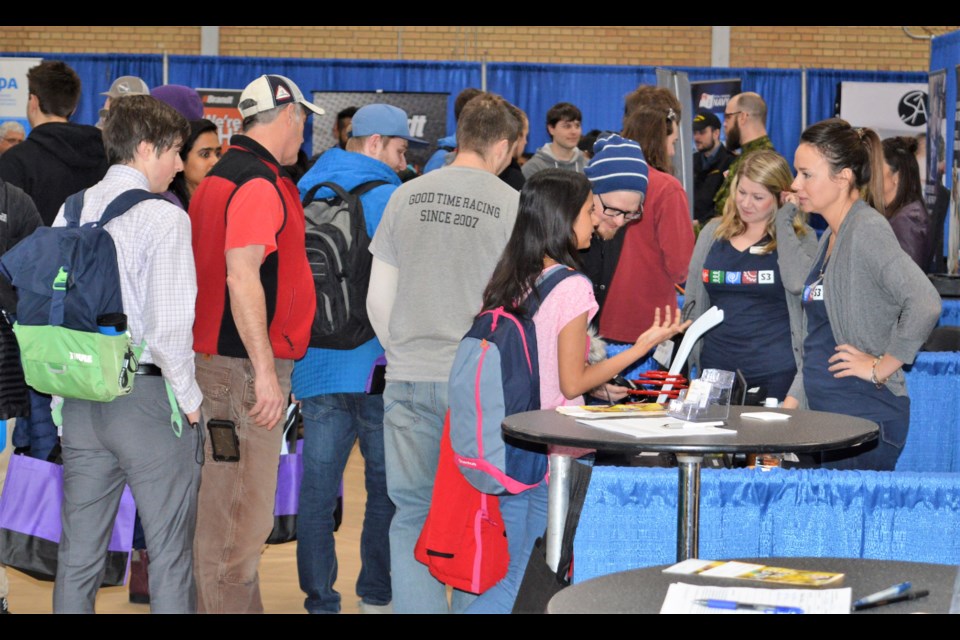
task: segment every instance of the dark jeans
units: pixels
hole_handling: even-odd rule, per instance
[[[340,611],[341,596],[334,588],[338,570],[334,536],[334,518],[340,482],[353,445],[359,439],[361,453],[364,458],[367,499],[360,544],[361,569],[356,586],[357,595],[367,604],[386,605],[392,601],[390,569],[389,528],[395,509],[387,494],[383,429],[383,396],[360,393],[337,393],[302,399],[300,408],[304,419],[303,470],[297,526],[298,537],[297,561],[300,586],[307,596],[303,605],[310,613],[336,613]]]

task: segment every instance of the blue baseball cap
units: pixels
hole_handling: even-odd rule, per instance
[[[378,103],[366,105],[357,110],[353,116],[350,137],[361,137],[377,134],[383,136],[399,137],[415,145],[428,146],[427,141],[410,135],[407,115],[405,111],[392,105]]]

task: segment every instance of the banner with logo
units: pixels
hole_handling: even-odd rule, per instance
[[[28,97],[27,71],[41,62],[42,58],[18,58],[2,57],[0,61],[0,123],[12,120],[20,122],[29,134],[30,127],[26,116]]]
[[[924,133],[927,121],[927,85],[916,83],[840,82],[840,117],[858,127],[868,127],[874,129],[882,139],[895,136],[913,136]]]
[[[226,151],[232,136],[241,132],[243,118],[239,112],[238,105],[242,91],[230,89],[206,89],[200,88],[196,90],[201,97],[204,107],[204,118],[211,120],[217,125],[218,138],[223,151]]]
[[[446,135],[446,118],[449,93],[381,92],[337,92],[315,91],[313,95],[314,103],[325,110],[325,115],[313,117],[313,153],[317,154],[335,145],[333,130],[338,113],[349,106],[360,107],[368,104],[383,103],[401,108],[407,113],[410,135],[427,141],[430,145],[425,148],[410,148],[406,155],[408,163],[421,168],[437,148],[436,141]]]
[[[716,114],[722,125],[724,121],[724,113],[727,104],[733,96],[741,93],[741,79],[735,78],[718,80],[690,82],[694,115],[697,110],[703,108]],[[725,133],[721,126],[721,142],[725,143]]]
[[[946,69],[929,73],[928,90],[928,99],[927,138],[925,171],[921,167],[925,182],[925,199],[928,210],[932,211],[935,203],[937,188],[942,182],[945,170],[946,146],[945,134],[946,130]]]
[[[948,209],[947,236],[947,273],[956,275],[960,270],[960,159],[957,152],[960,147],[960,120],[960,110],[955,110],[955,118],[951,196]],[[957,79],[960,79],[960,64],[955,71]],[[956,105],[960,105],[960,97],[957,98]]]

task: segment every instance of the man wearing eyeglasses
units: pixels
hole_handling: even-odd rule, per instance
[[[734,177],[742,160],[752,152],[764,149],[775,150],[765,127],[767,108],[762,96],[752,92],[745,92],[732,97],[726,106],[724,116],[724,126],[727,149],[732,152],[741,149],[740,153],[730,166],[726,174],[725,180],[716,194],[714,202],[717,215],[722,215],[725,204],[730,194],[730,188]]]
[[[601,310],[594,319],[594,325],[598,326],[606,294],[613,276],[623,244],[624,233],[617,233],[627,224],[641,219],[643,214],[643,203],[647,193],[649,168],[639,144],[615,134],[608,134],[599,138],[594,146],[594,155],[584,172],[591,182],[594,195],[594,208],[593,213],[594,235],[590,248],[581,254],[584,272],[593,282],[595,296]]]

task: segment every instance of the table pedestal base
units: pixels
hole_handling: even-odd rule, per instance
[[[697,455],[677,454],[679,469],[677,537],[677,562],[691,558],[698,558],[700,474],[701,466],[703,457]]]

